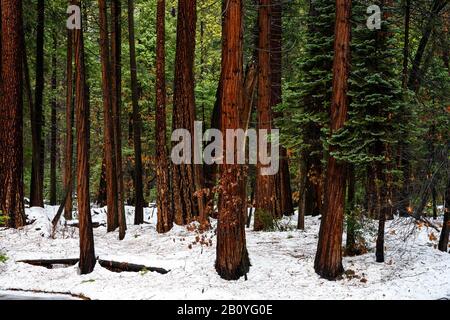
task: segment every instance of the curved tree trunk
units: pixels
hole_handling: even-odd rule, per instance
[[[318,247],[315,260],[315,272],[326,279],[334,279],[343,273],[342,258],[342,240],[344,213],[346,178],[346,163],[338,162],[333,156],[329,156],[328,163],[325,199],[323,214],[320,230]],[[331,134],[343,127],[347,118],[348,104],[348,83],[349,67],[351,26],[350,22],[351,12],[351,0],[336,0],[336,17],[333,70],[333,95],[331,107]],[[330,154],[334,150],[331,147]]]
[[[22,5],[21,1],[1,0],[1,55],[0,120],[0,148],[2,154],[0,160],[0,212],[8,217],[7,225],[14,228],[18,228],[26,225],[26,219],[24,211],[23,194],[23,101],[22,93],[23,75],[23,50],[24,46],[23,39]]]
[[[229,280],[235,280],[249,273],[250,263],[246,246],[245,228],[246,214],[246,202],[245,189],[242,165],[225,163],[220,166],[221,178],[221,204],[219,210],[219,218],[217,230],[217,254],[215,266],[218,273],[222,278]],[[222,68],[221,77],[223,81],[221,99],[221,130],[236,129],[240,127],[240,114],[238,106],[242,106],[243,98],[243,17],[241,0],[227,0],[223,6],[224,10],[222,44]],[[225,158],[227,149],[222,151]],[[234,154],[238,150],[235,146]]]

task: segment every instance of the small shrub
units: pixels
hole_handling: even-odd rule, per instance
[[[275,223],[272,215],[266,210],[261,209],[257,209],[255,212],[255,221],[258,220],[260,224],[261,223],[263,232],[264,231],[275,231]]]
[[[5,263],[8,259],[9,258],[5,255],[0,253],[0,263]]]

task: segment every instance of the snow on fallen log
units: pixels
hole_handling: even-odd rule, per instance
[[[156,272],[162,274],[166,274],[170,271],[162,268],[156,267],[151,267],[143,265],[135,264],[124,262],[110,261],[98,259],[98,263],[103,267],[113,272],[142,272],[140,271]],[[51,269],[56,265],[72,266],[78,263],[79,259],[76,258],[72,259],[46,259],[24,260],[20,260],[16,262],[29,264],[34,266],[38,266],[45,267]]]

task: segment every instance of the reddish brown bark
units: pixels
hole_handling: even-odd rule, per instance
[[[283,9],[281,0],[273,0],[271,17],[270,40],[270,54],[271,76],[271,103],[272,109],[282,103],[282,37],[283,33],[282,22],[283,24],[282,17]],[[291,187],[290,182],[289,161],[287,151],[284,147],[280,146],[280,169],[276,177],[277,204],[276,208],[279,208],[278,216],[281,215],[292,215],[294,212]],[[274,112],[274,118],[282,117],[283,115],[278,112]]]
[[[53,35],[53,42],[52,65],[52,70],[51,87],[53,96],[51,103],[51,125],[50,154],[50,205],[56,206],[57,200],[57,183],[56,179],[57,153],[57,97],[56,99],[57,91],[57,59],[56,55],[57,45],[57,41],[56,32]]]
[[[259,67],[258,80],[258,97],[257,101],[258,121],[258,130],[266,129],[269,135],[272,128],[271,94],[271,79],[270,56],[270,26],[271,0],[260,0],[258,10],[259,35],[258,52],[258,63]],[[258,157],[255,198],[256,208],[255,215],[254,230],[259,231],[265,228],[262,215],[270,215],[274,218],[278,217],[275,183],[275,175],[262,175],[263,166],[260,161],[260,157]],[[258,139],[262,138],[261,133],[258,133]]]
[[[174,98],[173,113],[173,129],[186,129],[191,133],[192,139],[194,134],[195,108],[194,86],[195,82],[193,68],[195,53],[196,17],[196,0],[179,0],[178,5],[177,36],[175,71]],[[198,184],[195,178],[196,171],[198,171],[193,164],[187,164],[175,165],[172,165],[172,179],[174,214],[174,220],[176,224],[183,225],[192,221],[194,216],[197,216],[199,208],[195,194]],[[193,151],[195,146],[191,142]]]
[[[166,91],[165,68],[165,0],[158,0],[157,5],[157,25],[156,32],[157,36],[156,69],[157,74],[156,81],[156,126],[155,130],[157,173],[157,207],[158,215],[157,230],[160,234],[170,231],[173,226],[173,215],[170,194],[170,187],[169,164],[167,154],[166,127]]]
[[[90,208],[89,183],[89,129],[90,131],[88,97],[86,81],[83,30],[74,30],[75,63],[76,77],[75,85],[76,95],[75,101],[76,117],[77,145],[77,194],[79,222],[80,246],[80,255],[79,268],[81,274],[87,274],[92,272],[96,263],[94,247],[94,241]],[[80,0],[75,3],[81,5]]]
[[[111,0],[111,7],[112,28],[111,33],[111,72],[112,108],[114,139],[114,149],[116,165],[117,197],[117,210],[119,229],[119,239],[121,240],[125,237],[126,229],[126,224],[124,202],[124,188],[123,177],[122,154],[122,140],[121,117],[121,107],[122,101],[121,97],[122,91],[121,80],[122,82],[121,66],[122,62],[121,55],[121,0]]]
[[[138,91],[137,72],[134,25],[134,0],[128,0],[128,23],[129,37],[130,59],[130,70],[132,94],[133,116],[133,143],[135,155],[134,181],[135,195],[135,225],[142,224],[144,221],[143,211],[144,201],[143,193],[142,162],[141,139],[141,120],[138,101],[139,97]],[[156,143],[158,143],[158,139],[156,139]]]
[[[221,204],[219,210],[219,220],[217,230],[217,254],[215,266],[218,273],[222,278],[229,280],[236,280],[248,273],[250,265],[246,244],[245,230],[246,212],[246,202],[243,169],[243,165],[223,163],[220,168],[221,176],[220,184],[221,188]],[[239,109],[243,102],[243,16],[241,0],[227,0],[223,7],[224,11],[222,41],[222,67],[221,122],[222,130],[240,128],[240,118]],[[223,153],[225,158],[226,151],[224,147]],[[234,154],[238,151],[235,145]]]
[[[346,178],[346,163],[338,162],[331,154],[328,160],[328,165],[324,208],[320,230],[318,247],[315,260],[315,272],[326,279],[334,279],[343,273],[342,258],[342,240],[344,213]],[[331,135],[343,127],[347,118],[348,104],[348,83],[351,28],[350,20],[351,14],[351,0],[336,0],[336,16],[333,72],[333,90],[331,108]],[[334,150],[331,146],[330,153]]]
[[[9,227],[18,228],[26,225],[26,219],[24,211],[23,194],[23,111],[22,85],[23,81],[23,51],[24,45],[22,35],[22,1],[2,0],[1,5],[1,57],[0,118],[0,148],[2,154],[0,158],[0,211],[9,219],[5,222]]]
[[[34,109],[30,112],[31,119],[33,147],[32,154],[32,169],[30,187],[30,206],[44,207],[43,184],[44,174],[44,143],[42,135],[42,129],[44,124],[43,105],[44,79],[44,36],[45,14],[45,0],[38,0],[37,5],[37,18],[36,41],[36,73]]]
[[[74,113],[73,102],[73,31],[69,30],[67,32],[67,50],[66,73],[66,119],[65,155],[64,164],[64,175],[63,179],[64,185],[67,195],[64,211],[64,216],[66,220],[72,220],[72,199],[73,179],[72,175],[73,169],[73,117]]]
[[[118,194],[116,161],[114,128],[112,107],[112,98],[111,69],[109,44],[108,33],[107,10],[105,0],[98,0],[99,8],[100,38],[100,51],[102,70],[102,86],[103,100],[104,122],[104,143],[106,170],[107,194],[107,228],[108,232],[114,231],[119,226],[118,215],[118,205],[117,194]]]

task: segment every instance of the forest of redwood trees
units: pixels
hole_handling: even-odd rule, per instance
[[[305,229],[305,215],[322,216],[314,267],[317,274],[332,281],[344,273],[342,256],[365,253],[358,235],[362,216],[377,221],[376,262],[385,262],[385,222],[399,215],[436,227],[433,219],[443,219],[437,250],[448,251],[450,224],[450,42],[450,8],[448,0],[314,0],[126,0],[53,0],[1,0],[0,47],[0,225],[20,229],[30,222],[26,215],[26,207],[60,206],[56,219],[79,220],[80,274],[93,272],[96,260],[91,212],[93,206],[107,207],[107,232],[116,233],[121,241],[127,234],[125,205],[134,207],[134,224],[144,224],[144,208],[155,202],[157,209],[157,233],[168,233],[174,225],[187,226],[196,221],[204,231],[216,226],[217,246],[215,267],[220,277],[232,281],[247,276],[252,264],[246,244],[246,232],[275,230],[282,217],[298,215],[298,229]],[[192,141],[183,142],[194,150],[194,128],[197,120],[203,122],[203,129],[265,130],[269,146],[273,129],[280,129],[279,170],[274,174],[264,174],[267,164],[259,160],[255,165],[237,164],[239,145],[233,143],[231,151],[223,135],[224,150],[215,158],[235,157],[233,162],[199,164],[193,160],[175,164],[170,158],[175,144],[170,134],[179,128],[190,131]]]

